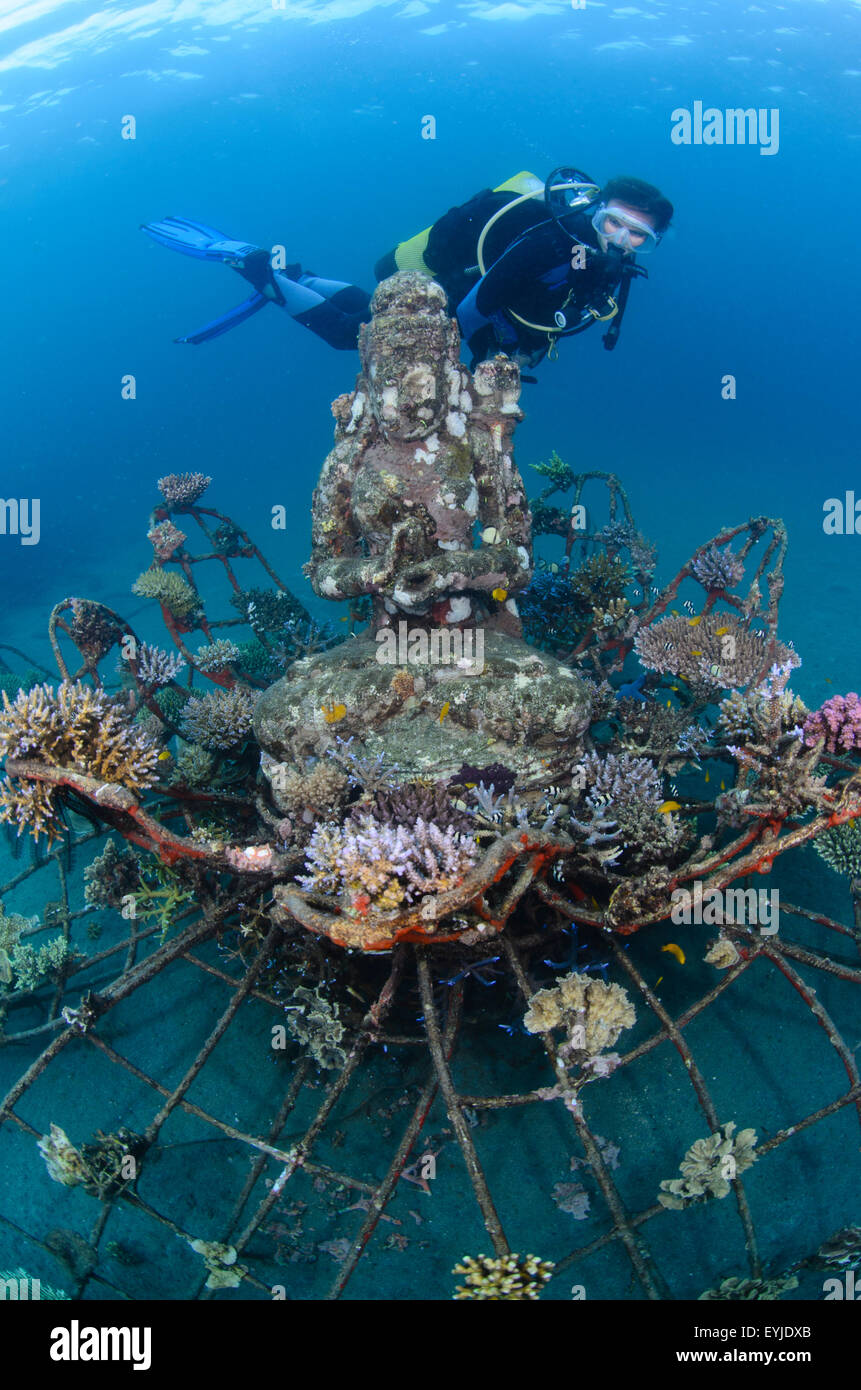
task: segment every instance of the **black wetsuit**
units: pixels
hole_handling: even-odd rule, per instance
[[[513,208],[489,229],[482,252],[487,271],[483,277],[476,263],[478,240],[491,215],[512,201],[510,192],[487,190],[448,212],[431,227],[423,259],[447,294],[451,314],[457,317],[472,354],[473,364],[502,351],[531,366],[545,356],[554,338],[517,320],[509,311],[533,324],[554,328],[562,337],[581,331],[596,321],[586,307],[609,312],[608,296],[615,294],[623,278],[623,264],[634,261],[611,247],[606,254],[599,249],[588,212],[569,215],[570,236],[549,216],[543,203],[532,199]],[[354,348],[360,325],[370,320],[370,295],[353,285],[321,279],[292,266],[285,272],[297,287],[296,311],[291,307],[289,290],[285,306],[294,318],[336,348]],[[394,250],[378,261],[374,271],[378,282],[398,270]],[[554,319],[557,314],[565,315],[562,324]],[[579,244],[585,250],[575,256]]]

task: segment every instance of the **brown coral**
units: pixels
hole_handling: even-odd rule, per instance
[[[46,684],[20,693],[13,704],[4,693],[4,708],[0,715],[0,754],[17,759],[32,759],[49,765],[78,771],[137,791],[152,786],[156,779],[159,746],[132,723],[126,710],[103,691],[78,682],[64,682],[55,690]]]
[[[680,616],[669,616],[640,629],[633,644],[644,667],[691,681],[700,681],[719,689],[742,688],[763,674],[765,668],[772,663],[794,666],[799,661],[791,649],[775,639],[771,645],[765,632],[748,627],[733,614],[711,613],[697,620]]]
[[[565,1026],[569,1031],[572,1051],[593,1057],[614,1045],[623,1030],[633,1025],[636,1019],[636,1013],[629,997],[623,987],[574,971],[553,988],[540,990],[531,997],[529,1009],[524,1017],[524,1026],[531,1033],[547,1032],[558,1026]]]
[[[212,481],[211,477],[198,472],[185,472],[183,473],[166,475],[159,479],[157,485],[170,508],[188,507],[197,501]]]

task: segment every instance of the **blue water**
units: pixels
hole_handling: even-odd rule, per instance
[[[220,266],[199,264],[152,244],[138,224],[172,214],[202,220],[264,247],[277,243],[316,273],[373,288],[373,264],[386,251],[477,191],[527,168],[543,177],[559,164],[580,165],[599,182],[626,172],[656,183],[675,205],[674,225],[634,288],[617,351],[604,353],[598,328],[566,344],[525,389],[515,455],[530,487],[530,466],[556,449],[574,468],[616,471],[627,486],[638,525],[659,544],[661,581],[717,530],[760,513],[785,518],[791,537],[780,629],[804,658],[793,687],[812,706],[837,690],[861,689],[861,645],[856,641],[860,537],[823,535],[824,500],[861,487],[858,442],[861,12],[855,3],[645,3],[621,6],[533,0],[523,3],[339,0],[272,5],[259,0],[129,5],[78,0],[38,6],[0,0],[0,199],[3,366],[0,381],[2,496],[41,499],[40,544],[0,535],[1,640],[50,665],[45,623],[52,604],[70,594],[100,599],[132,618],[143,608],[129,586],[152,557],[145,533],[159,475],[195,468],[213,475],[210,503],[238,519],[261,544],[280,575],[318,614],[327,616],[300,572],[310,548],[309,500],[332,436],[331,399],[354,385],[356,353],[334,351],[273,307],[214,343],[192,348],[171,342],[245,297],[245,288]],[[779,147],[673,144],[672,111],[695,104],[779,111]],[[273,505],[287,506],[288,530],[272,532],[268,523]],[[737,377],[737,400],[721,399],[724,374]],[[134,620],[145,637],[160,631],[146,614]],[[121,398],[125,374],[135,377],[135,400]],[[422,139],[422,121],[435,116],[436,139]],[[131,115],[136,138],[121,138]]]

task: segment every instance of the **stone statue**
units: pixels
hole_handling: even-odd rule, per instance
[[[402,272],[379,284],[372,299],[373,321],[361,330],[361,371],[354,390],[335,400],[336,444],[324,464],[313,502],[313,550],[306,570],[317,593],[332,600],[372,597],[370,629],[326,652],[297,661],[257,702],[254,724],[276,808],[287,806],[278,786],[329,762],[329,753],[395,765],[401,781],[450,779],[464,766],[506,765],[526,795],[571,770],[590,719],[591,689],[579,674],[524,644],[514,595],[530,581],[531,521],[522,479],[512,459],[511,442],[519,411],[519,367],[501,354],[470,372],[459,363],[459,334],[440,286],[417,272]]]
[[[519,636],[521,630],[513,595],[528,584],[531,570],[531,521],[522,480],[511,456],[511,435],[522,414],[517,404],[520,386],[517,364],[503,356],[481,363],[473,375],[459,363],[459,335],[440,286],[417,271],[401,272],[379,285],[372,298],[373,321],[362,328],[359,347],[362,369],[354,391],[335,400],[336,442],[323,467],[313,503],[313,552],[305,569],[318,595],[336,600],[372,595],[375,629],[405,617],[435,624],[470,624]]]

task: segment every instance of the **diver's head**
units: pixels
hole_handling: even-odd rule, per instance
[[[613,179],[601,190],[600,201],[592,219],[592,225],[598,237],[601,250],[606,252],[610,244],[623,252],[646,254],[656,248],[670,223],[674,210],[672,205],[655,186],[633,177],[622,176]]]
[[[360,329],[359,352],[371,409],[385,437],[404,440],[423,438],[440,425],[451,407],[450,400],[452,370],[459,358],[460,342],[457,326],[448,314],[446,295],[441,286],[418,271],[400,272],[380,283],[371,298],[372,321]]]

